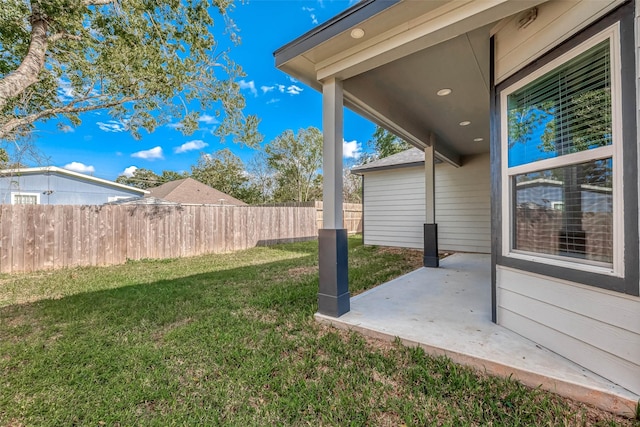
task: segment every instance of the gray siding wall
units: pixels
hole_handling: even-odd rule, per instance
[[[496,270],[496,307],[498,323],[532,340],[639,395],[640,393],[640,298],[497,265]],[[615,1],[590,2],[583,0],[576,2],[563,2],[553,1],[539,6],[538,19],[525,30],[515,31],[513,25],[504,25],[496,34],[496,79],[500,80],[518,68],[564,40],[579,28],[583,28],[621,2]],[[640,13],[636,12],[636,21],[640,20]]]
[[[438,225],[438,242],[440,250],[445,250],[469,252],[490,253],[490,218],[491,210],[490,187],[490,160],[489,153],[479,155],[463,157],[463,167],[456,168],[448,164],[440,164],[436,166],[436,221]]]
[[[480,155],[465,157],[461,168],[456,168],[448,164],[436,164],[436,221],[438,225],[439,250],[490,253],[490,203],[489,190],[490,182],[489,153]],[[412,167],[366,173],[364,191],[364,240],[365,244],[423,249],[423,225],[425,221],[425,175],[424,167]]]
[[[27,174],[19,176],[10,176],[0,177],[0,204],[11,204],[11,192],[38,193],[40,196],[40,204],[63,205],[99,205],[108,202],[110,197],[138,197],[140,193],[119,188],[99,183],[91,182],[69,176],[53,173],[47,174]],[[50,196],[44,193],[51,190]]]
[[[497,322],[502,325],[636,393],[640,395],[640,298],[564,281],[504,267],[497,266]]]
[[[407,168],[370,172],[365,175],[364,182],[364,244],[423,249],[423,225],[425,221],[425,176],[423,167]]]

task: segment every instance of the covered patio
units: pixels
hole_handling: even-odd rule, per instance
[[[636,404],[638,396],[557,354],[491,321],[491,300],[490,255],[458,253],[443,259],[438,269],[422,268],[351,298],[351,310],[338,318],[316,313],[316,320],[343,329],[357,331],[371,337],[392,341],[398,338],[406,345],[419,346],[431,355],[445,355],[454,361],[494,375],[511,376],[531,387],[538,387],[615,412],[628,413]]]
[[[637,92],[636,54],[640,41],[633,17],[640,17],[640,3],[622,0],[564,2],[559,0],[438,1],[364,0],[274,52],[277,67],[323,94],[323,229],[319,231],[319,269],[318,320],[391,340],[397,338],[491,373],[515,377],[530,386],[541,387],[615,412],[634,415],[640,394],[640,294],[638,258],[638,99],[628,95]],[[342,227],[343,128],[345,106],[424,151],[424,175],[412,179],[423,183],[424,215],[416,219],[423,242],[424,268],[354,298],[349,294],[347,233]],[[418,197],[411,198],[411,181],[380,179],[391,190],[386,205],[408,211]],[[534,204],[523,189],[550,177],[563,184],[563,199],[540,193]],[[490,244],[480,249],[445,248],[460,252],[487,251],[490,255],[459,254],[439,261],[439,243],[466,244],[474,236]],[[563,106],[588,104],[589,97],[605,100],[598,108],[602,111],[574,124],[574,114],[561,114]],[[582,201],[582,191],[595,185],[608,196],[606,213]],[[387,236],[398,237],[397,225],[409,222],[394,212],[376,219]],[[446,179],[436,176],[436,162],[453,169]],[[600,228],[582,229],[592,218],[602,219]],[[585,146],[580,129],[605,129],[599,133],[590,132]],[[562,219],[557,224],[539,220],[541,214]],[[544,110],[550,114],[543,131],[539,114]],[[438,198],[438,192],[456,195],[448,199]]]

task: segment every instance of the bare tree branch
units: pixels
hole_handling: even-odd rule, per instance
[[[48,38],[48,42],[52,43],[64,38],[79,41],[83,39],[79,36],[61,32],[62,33],[57,33],[53,35]]]
[[[60,107],[43,110],[27,116],[14,118],[0,125],[0,140],[4,138],[17,128],[33,123],[38,120],[45,117],[52,117],[60,114],[75,113],[80,113],[102,109],[106,109],[129,102],[141,99],[137,97],[126,97],[115,101],[99,104],[79,106],[77,105],[79,101],[74,101],[73,103]]]
[[[24,91],[24,90],[38,81],[38,77],[44,65],[47,48],[47,39],[48,23],[42,18],[32,20],[31,39],[29,49],[24,59],[18,68],[13,72],[4,78],[0,80],[0,111],[5,107],[9,99],[18,95]]]
[[[84,0],[84,4],[87,6],[93,6],[106,5],[113,4],[117,1],[115,0]]]

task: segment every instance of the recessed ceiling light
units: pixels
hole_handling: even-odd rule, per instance
[[[448,88],[442,88],[444,89],[440,89],[437,93],[438,96],[446,96],[452,93],[452,90]]]
[[[480,137],[476,138],[475,137],[473,141],[476,142],[482,142],[484,139]]]
[[[469,121],[463,121],[458,124],[461,126],[467,126],[471,124],[471,122]]]
[[[350,34],[352,38],[357,39],[358,39],[362,38],[365,34],[364,30],[360,28],[354,28],[351,32]]]

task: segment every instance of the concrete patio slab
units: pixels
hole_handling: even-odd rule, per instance
[[[316,313],[316,319],[342,329],[356,330],[366,335],[387,340],[401,339],[404,344],[423,347],[430,354],[447,356],[456,362],[474,367],[493,375],[512,376],[528,386],[541,388],[617,413],[633,417],[639,396],[611,382],[511,331],[491,322],[490,256],[479,254],[455,254],[442,260],[440,268],[422,268],[351,298],[351,311],[337,319]]]

